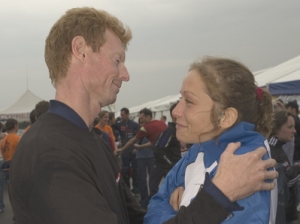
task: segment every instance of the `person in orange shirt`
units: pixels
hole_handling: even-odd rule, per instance
[[[98,116],[99,120],[97,125],[95,127],[107,133],[109,137],[109,140],[112,151],[115,151],[116,149],[115,139],[112,128],[108,125],[109,116],[109,112],[104,110],[100,112]]]
[[[14,119],[8,119],[5,126],[8,134],[1,142],[1,144],[0,146],[2,155],[5,162],[12,160],[13,154],[14,156],[15,151],[20,139],[20,137],[21,136],[17,135],[18,129],[18,121]]]

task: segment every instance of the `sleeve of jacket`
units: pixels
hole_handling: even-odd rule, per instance
[[[210,223],[215,224],[219,223],[223,220],[228,216],[228,212],[212,197],[203,189],[199,192],[195,198],[188,207],[181,206],[178,212],[173,209],[169,202],[170,196],[175,189],[179,186],[184,186],[184,179],[183,174],[185,171],[185,167],[183,164],[183,159],[177,163],[169,173],[165,179],[158,192],[151,200],[148,206],[148,211],[145,217],[144,222],[146,224],[159,224],[163,223],[170,224],[180,224],[199,223],[200,219],[202,223]]]
[[[288,182],[288,186],[290,187],[294,185],[298,180],[300,177],[300,166],[296,165],[292,165],[294,166],[285,167],[285,171],[287,178]]]
[[[235,223],[252,224],[254,223],[259,224],[264,224],[269,223],[270,213],[270,191],[260,191],[245,199],[238,201],[238,204],[243,207],[244,207],[244,210],[240,211],[234,211],[232,217],[223,222],[225,224],[237,224]]]
[[[254,223],[259,224],[264,224],[269,223],[270,216],[271,198],[271,191],[260,191],[244,199],[237,201],[240,206],[244,208],[243,210],[239,211],[233,211],[232,216],[228,219],[223,222],[225,224],[237,224],[235,223],[252,224]],[[255,145],[243,146],[239,148],[237,153],[240,154],[246,153],[253,150],[258,147],[263,145],[261,144],[257,144]],[[263,158],[265,160],[270,157],[266,154]]]
[[[27,206],[34,211],[34,217],[31,217],[31,222],[21,221],[16,215],[16,220],[21,223],[66,224],[66,223],[79,224],[84,223],[95,224],[100,222],[108,224],[118,224],[118,218],[114,211],[110,210],[107,202],[100,192],[94,185],[91,178],[84,172],[88,169],[80,169],[76,163],[71,160],[65,161],[52,160],[51,162],[39,165],[36,169],[36,179],[35,184],[30,193],[30,199],[28,202]]]
[[[125,199],[126,201],[126,205],[129,217],[130,224],[143,224],[143,220],[146,213],[146,212],[138,203],[125,183],[121,177],[122,182],[121,183],[124,190]]]

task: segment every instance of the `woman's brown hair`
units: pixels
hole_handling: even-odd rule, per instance
[[[236,123],[243,121],[255,124],[255,130],[263,135],[263,136],[268,137],[271,131],[272,119],[272,98],[269,92],[256,86],[254,76],[248,68],[242,64],[236,61],[230,59],[210,57],[205,57],[202,61],[191,64],[190,69],[198,72],[205,84],[207,93],[215,103],[211,115],[211,120],[216,129],[219,129],[218,124],[218,120],[222,111],[223,111],[230,107],[235,108],[238,112],[238,118]]]

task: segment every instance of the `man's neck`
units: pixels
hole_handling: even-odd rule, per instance
[[[92,129],[94,120],[101,110],[101,106],[95,102],[91,102],[91,100],[88,96],[86,92],[87,91],[81,91],[79,88],[77,89],[73,87],[69,88],[62,86],[58,86],[56,92],[55,99],[65,104],[74,110],[83,120],[89,129],[90,130]]]

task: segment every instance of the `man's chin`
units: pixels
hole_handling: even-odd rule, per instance
[[[116,97],[112,98],[105,102],[101,103],[100,102],[101,107],[104,107],[115,103],[116,99]]]

